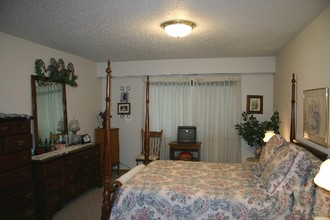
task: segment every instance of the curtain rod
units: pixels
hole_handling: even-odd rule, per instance
[[[137,78],[141,77],[144,78],[148,76],[151,77],[183,77],[200,76],[206,76],[223,75],[240,75],[243,73],[210,73],[204,74],[206,73],[201,74],[195,73],[193,74],[164,74],[142,75],[137,75],[139,76],[134,75],[116,76],[114,75],[111,77],[116,78]]]

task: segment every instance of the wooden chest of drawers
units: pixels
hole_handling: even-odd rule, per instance
[[[53,214],[57,211],[62,208],[63,205],[90,187],[101,186],[100,163],[100,149],[99,144],[88,144],[74,150],[42,159],[40,159],[40,155],[38,155],[39,159],[33,158],[33,175],[37,181],[37,209],[38,219],[51,219]]]
[[[111,152],[112,152],[110,156],[111,156],[111,163],[112,161],[111,167],[117,166],[117,173],[119,173],[120,158],[120,154],[119,135],[119,128],[111,128],[110,133],[110,144]],[[103,176],[103,163],[104,141],[105,129],[101,128],[97,128],[96,130],[95,128],[95,141],[100,144],[101,156],[100,154],[101,164],[101,172]]]
[[[0,219],[36,219],[36,208],[35,185],[32,179],[31,154],[32,140],[30,118],[10,115],[10,117],[5,117],[0,119],[0,197]]]

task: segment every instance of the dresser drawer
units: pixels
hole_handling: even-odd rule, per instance
[[[73,198],[81,193],[81,188],[80,186],[81,182],[79,181],[65,187],[64,195],[65,195],[63,199],[64,199],[65,202],[72,200],[72,198]]]
[[[43,170],[43,175],[41,175],[45,178],[48,178],[52,176],[55,176],[63,172],[63,161],[61,159],[57,159],[59,160],[56,160],[49,162],[45,164],[44,163]]]
[[[45,195],[48,195],[52,193],[62,189],[63,185],[63,176],[61,175],[57,175],[59,176],[50,177],[52,178],[47,179],[43,185]]]
[[[1,173],[0,176],[1,181],[0,182],[0,187],[6,187],[23,182],[25,182],[32,179],[32,172],[30,164],[29,166],[22,167],[17,169],[6,172]]]
[[[19,220],[17,219],[26,220],[32,220],[36,219],[36,210],[35,205],[32,205],[32,204],[20,209],[15,211],[14,214],[8,216],[2,219],[5,220]]]
[[[7,154],[5,153],[19,152],[17,151],[28,150],[28,149],[31,150],[32,148],[32,135],[30,134],[24,134],[26,135],[21,135],[11,136],[4,138],[4,139],[0,145],[2,145],[2,153]]]
[[[18,122],[14,124],[14,134],[18,134],[31,133],[31,130],[30,121],[21,121],[23,122]]]
[[[65,187],[70,184],[76,182],[80,179],[83,174],[83,171],[80,169],[74,169],[76,170],[72,170],[68,172],[65,172],[64,175],[64,179],[63,183],[64,187]]]
[[[14,124],[12,123],[0,123],[0,136],[13,135],[14,133]]]
[[[63,203],[65,196],[63,193],[63,191],[59,191],[59,192],[54,193],[48,196],[43,198],[44,199],[42,203],[40,203],[41,209],[44,210],[56,210],[60,208],[58,207],[61,207]]]
[[[16,135],[17,134],[31,133],[30,119],[26,121],[12,122],[10,122],[0,123],[0,136]]]
[[[99,148],[90,148],[92,149],[88,149],[82,152],[76,153],[73,155],[65,159],[64,166],[64,170],[74,169],[75,168],[92,160],[99,158],[100,156]]]
[[[31,150],[26,150],[28,151],[23,151],[15,153],[9,154],[0,154],[0,172],[4,172],[5,171],[14,169],[22,166],[31,164]]]
[[[88,150],[89,159],[93,160],[96,159],[100,158],[100,149],[98,148],[94,148],[96,147],[93,148]]]
[[[35,206],[35,198],[36,200],[35,194],[35,190],[33,184],[32,186],[30,185],[29,187],[18,189],[17,191],[13,191],[13,192],[3,197],[0,197],[0,218],[3,216],[9,215],[11,212],[15,212],[20,209],[30,205]]]
[[[71,156],[64,159],[64,170],[67,171],[65,170],[70,170],[75,168],[80,165],[83,164],[84,159],[82,158],[87,157],[87,156],[86,152],[78,152],[80,153],[76,153]]]

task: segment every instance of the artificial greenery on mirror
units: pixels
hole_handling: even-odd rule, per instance
[[[53,82],[64,83],[69,85],[73,87],[77,87],[78,85],[76,82],[78,76],[74,74],[74,67],[72,63],[67,64],[69,65],[65,69],[65,65],[63,59],[59,59],[59,61],[57,61],[53,58],[51,58],[51,64],[46,68],[45,64],[41,59],[37,59],[35,62],[35,71],[38,77],[38,84],[43,84],[41,85],[49,84]]]
[[[236,130],[237,130],[239,135],[245,140],[250,147],[263,147],[265,144],[263,140],[264,135],[266,131],[271,130],[272,130],[277,134],[279,134],[279,126],[280,122],[279,113],[278,111],[275,111],[272,116],[271,115],[270,121],[259,122],[256,117],[252,114],[245,112],[242,113],[242,118],[243,122],[235,125]]]

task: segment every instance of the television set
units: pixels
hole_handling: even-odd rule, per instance
[[[195,126],[178,126],[177,131],[177,142],[180,143],[194,143],[196,142],[197,130]]]

